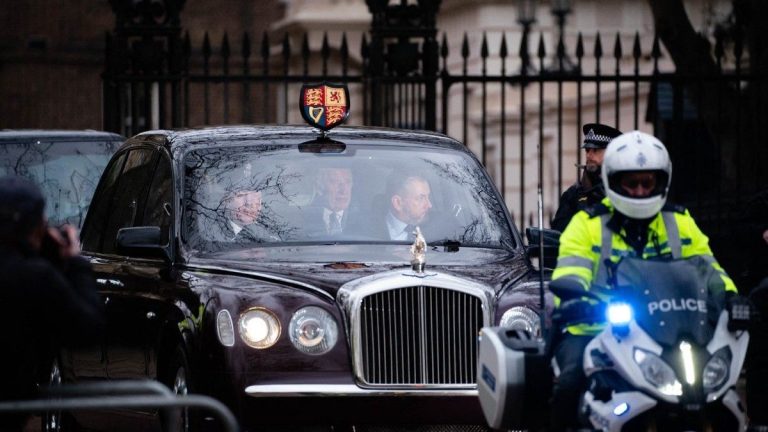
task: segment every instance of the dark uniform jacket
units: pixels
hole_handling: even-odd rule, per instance
[[[557,211],[551,223],[551,228],[558,231],[563,232],[574,215],[579,211],[599,203],[606,196],[601,182],[598,175],[591,175],[585,171],[580,181],[575,183],[562,194]]]
[[[0,400],[33,398],[36,393],[36,382],[47,383],[52,360],[62,346],[83,346],[99,343],[104,324],[103,313],[90,263],[82,257],[76,257],[54,264],[31,250],[23,251],[0,244],[0,308],[0,344],[4,353],[0,357],[0,369],[3,375],[0,391]]]

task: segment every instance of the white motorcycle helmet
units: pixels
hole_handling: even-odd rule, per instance
[[[654,136],[638,131],[632,131],[621,135],[613,139],[606,148],[603,161],[601,177],[607,195],[616,210],[629,217],[637,219],[647,219],[658,213],[665,204],[667,197],[672,175],[672,165],[667,151],[664,145]],[[650,196],[642,198],[632,197],[625,192],[620,185],[620,174],[629,171],[652,171],[657,173],[657,179],[656,186]]]

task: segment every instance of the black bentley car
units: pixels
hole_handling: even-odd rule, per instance
[[[69,223],[79,228],[82,224],[92,196],[103,170],[113,153],[126,139],[120,135],[103,131],[83,130],[0,129],[0,175],[18,175],[27,177],[39,185],[48,203],[46,210],[50,225]]]
[[[158,379],[180,393],[205,393],[226,402],[247,430],[260,430],[263,425],[297,431],[298,425],[364,425],[372,430],[381,425],[484,425],[476,393],[477,334],[482,326],[499,325],[539,332],[539,277],[501,197],[478,160],[460,143],[441,134],[343,126],[325,134],[307,126],[239,126],[142,133],[128,140],[114,155],[101,179],[81,234],[84,253],[92,261],[107,314],[107,332],[103,347],[64,353],[60,364],[64,382],[136,378]],[[157,421],[153,413],[120,412],[132,422],[96,418],[76,412],[77,421],[91,428],[114,430],[137,421]],[[191,429],[206,419],[184,416]]]

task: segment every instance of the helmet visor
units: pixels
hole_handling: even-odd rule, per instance
[[[620,171],[612,174],[609,178],[609,185],[612,190],[623,196],[634,198],[644,198],[664,194],[667,188],[668,178],[667,173],[661,170],[652,170],[648,171]]]

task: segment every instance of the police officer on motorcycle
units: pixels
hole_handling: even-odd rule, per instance
[[[561,196],[556,214],[551,222],[551,228],[563,232],[575,213],[588,207],[599,203],[606,196],[601,179],[601,167],[606,147],[611,140],[622,134],[619,130],[606,125],[595,123],[583,124],[584,139],[582,147],[585,152],[586,162],[583,167],[584,171],[580,179],[566,190]]]
[[[585,290],[595,290],[606,297],[610,297],[607,260],[615,264],[623,257],[635,257],[645,259],[671,259],[701,256],[718,272],[727,291],[737,292],[734,283],[714,258],[706,237],[685,208],[666,203],[673,168],[666,147],[655,137],[639,131],[632,131],[621,135],[612,140],[606,149],[602,167],[601,179],[607,195],[601,202],[576,214],[561,236],[558,262],[552,278]],[[586,383],[582,365],[584,349],[593,336],[600,331],[601,325],[578,324],[559,330],[552,340],[555,365],[559,372],[559,378],[553,390],[551,425],[555,431],[578,427],[578,403]]]

